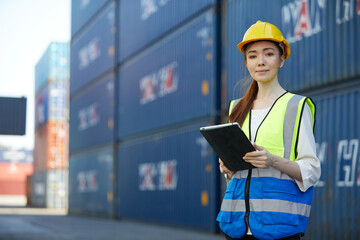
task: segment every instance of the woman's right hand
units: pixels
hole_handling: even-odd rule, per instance
[[[224,164],[222,160],[219,158],[219,168],[221,173],[223,174],[227,174],[227,177],[230,178],[232,177],[233,173],[233,172],[228,169]]]

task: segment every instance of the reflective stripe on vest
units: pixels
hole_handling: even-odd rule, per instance
[[[303,215],[301,216],[309,217],[310,215],[311,206],[306,204],[296,203],[289,201],[274,199],[251,199],[250,207],[250,211],[260,211],[258,210],[269,212],[275,212],[280,210],[280,212],[285,213]],[[221,211],[238,212],[246,212],[245,205],[245,200],[242,199],[238,200],[229,199],[225,199],[221,206]]]

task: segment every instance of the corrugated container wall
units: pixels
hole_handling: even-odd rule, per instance
[[[290,91],[301,91],[350,80],[360,75],[360,30],[360,19],[359,0],[349,1],[342,0],[336,1],[303,0],[279,1],[256,0],[252,1],[233,0],[227,2],[225,19],[226,23],[225,60],[227,91],[226,103],[232,99],[239,97],[239,86],[234,90],[235,84],[245,77],[243,61],[243,54],[238,50],[236,45],[241,41],[246,30],[258,20],[269,22],[279,27],[283,34],[290,44],[291,55],[280,72],[280,80],[285,88]]]
[[[217,37],[218,17],[215,10],[211,9],[194,19],[178,30],[160,41],[125,64],[120,68],[119,75],[118,109],[119,113],[118,133],[119,139],[146,132],[199,118],[216,116],[219,106],[219,91],[217,69],[218,60],[217,49],[218,41]]]
[[[37,94],[43,87],[49,83],[54,82],[61,81],[65,81],[69,79],[69,44],[60,42],[52,42],[42,56],[38,62],[35,67],[35,94]]]
[[[114,141],[114,110],[115,106],[114,89],[114,80],[115,76],[111,73],[91,88],[81,94],[76,96],[76,98],[72,98],[70,109],[70,148],[70,155],[77,151],[103,144],[108,144]]]
[[[360,208],[357,206],[360,201],[360,164],[359,159],[360,153],[359,149],[360,133],[359,121],[360,111],[359,105],[360,101],[360,79],[356,79],[355,85],[344,88],[343,86],[329,87],[327,91],[319,95],[315,94],[313,98],[317,107],[315,134],[317,145],[317,153],[322,165],[322,174],[320,180],[315,188],[311,213],[310,222],[307,234],[307,239],[327,239],[331,240],[340,239],[360,239],[360,230],[359,226],[360,218]]]
[[[96,15],[96,19],[87,26],[86,30],[74,39],[72,39],[71,48],[71,66],[70,70],[71,74],[70,90],[71,96],[73,94],[90,83],[99,76],[115,67],[115,35],[116,31],[115,22],[115,2],[110,2],[104,10]]]
[[[216,217],[219,203],[218,183],[219,179],[217,158],[206,141],[199,132],[199,128],[214,123],[207,121],[195,123],[182,128],[178,128],[171,131],[164,131],[121,144],[118,151],[118,177],[117,181],[119,194],[118,203],[118,217],[123,218],[135,219],[176,225],[200,228],[212,231],[217,231]]]
[[[210,6],[216,4],[219,0],[167,0],[139,1],[119,0],[119,50],[119,62],[121,62],[125,59],[150,45],[174,28],[178,27],[195,15]]]
[[[113,153],[112,146],[108,146],[108,147],[92,151],[71,156],[70,160],[69,175],[69,201],[69,214],[78,214],[102,216],[111,217],[113,214],[113,183],[114,179],[113,168]]]
[[[26,131],[26,118],[27,98],[21,97],[22,98],[6,97],[0,97],[0,135],[25,135]]]
[[[76,34],[83,28],[85,24],[91,20],[94,16],[109,0],[72,0],[71,7],[71,34],[72,38]]]
[[[49,121],[51,122],[58,121],[68,121],[68,99],[69,95],[68,90],[68,81],[60,81],[56,82],[52,82],[48,84],[37,93],[35,103],[35,130]]]

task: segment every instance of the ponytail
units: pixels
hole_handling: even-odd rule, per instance
[[[258,92],[258,85],[256,81],[252,79],[252,82],[247,91],[243,97],[233,109],[231,113],[227,118],[227,122],[237,122],[242,126],[248,113],[251,109]]]

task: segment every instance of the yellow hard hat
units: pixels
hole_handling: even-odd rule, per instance
[[[289,58],[290,54],[290,47],[288,43],[284,37],[283,36],[280,30],[274,25],[266,22],[258,21],[254,24],[248,29],[244,35],[242,42],[240,42],[237,46],[240,51],[244,54],[244,48],[243,50],[244,45],[251,42],[264,40],[268,40],[276,42],[281,43],[284,50],[285,60]]]

